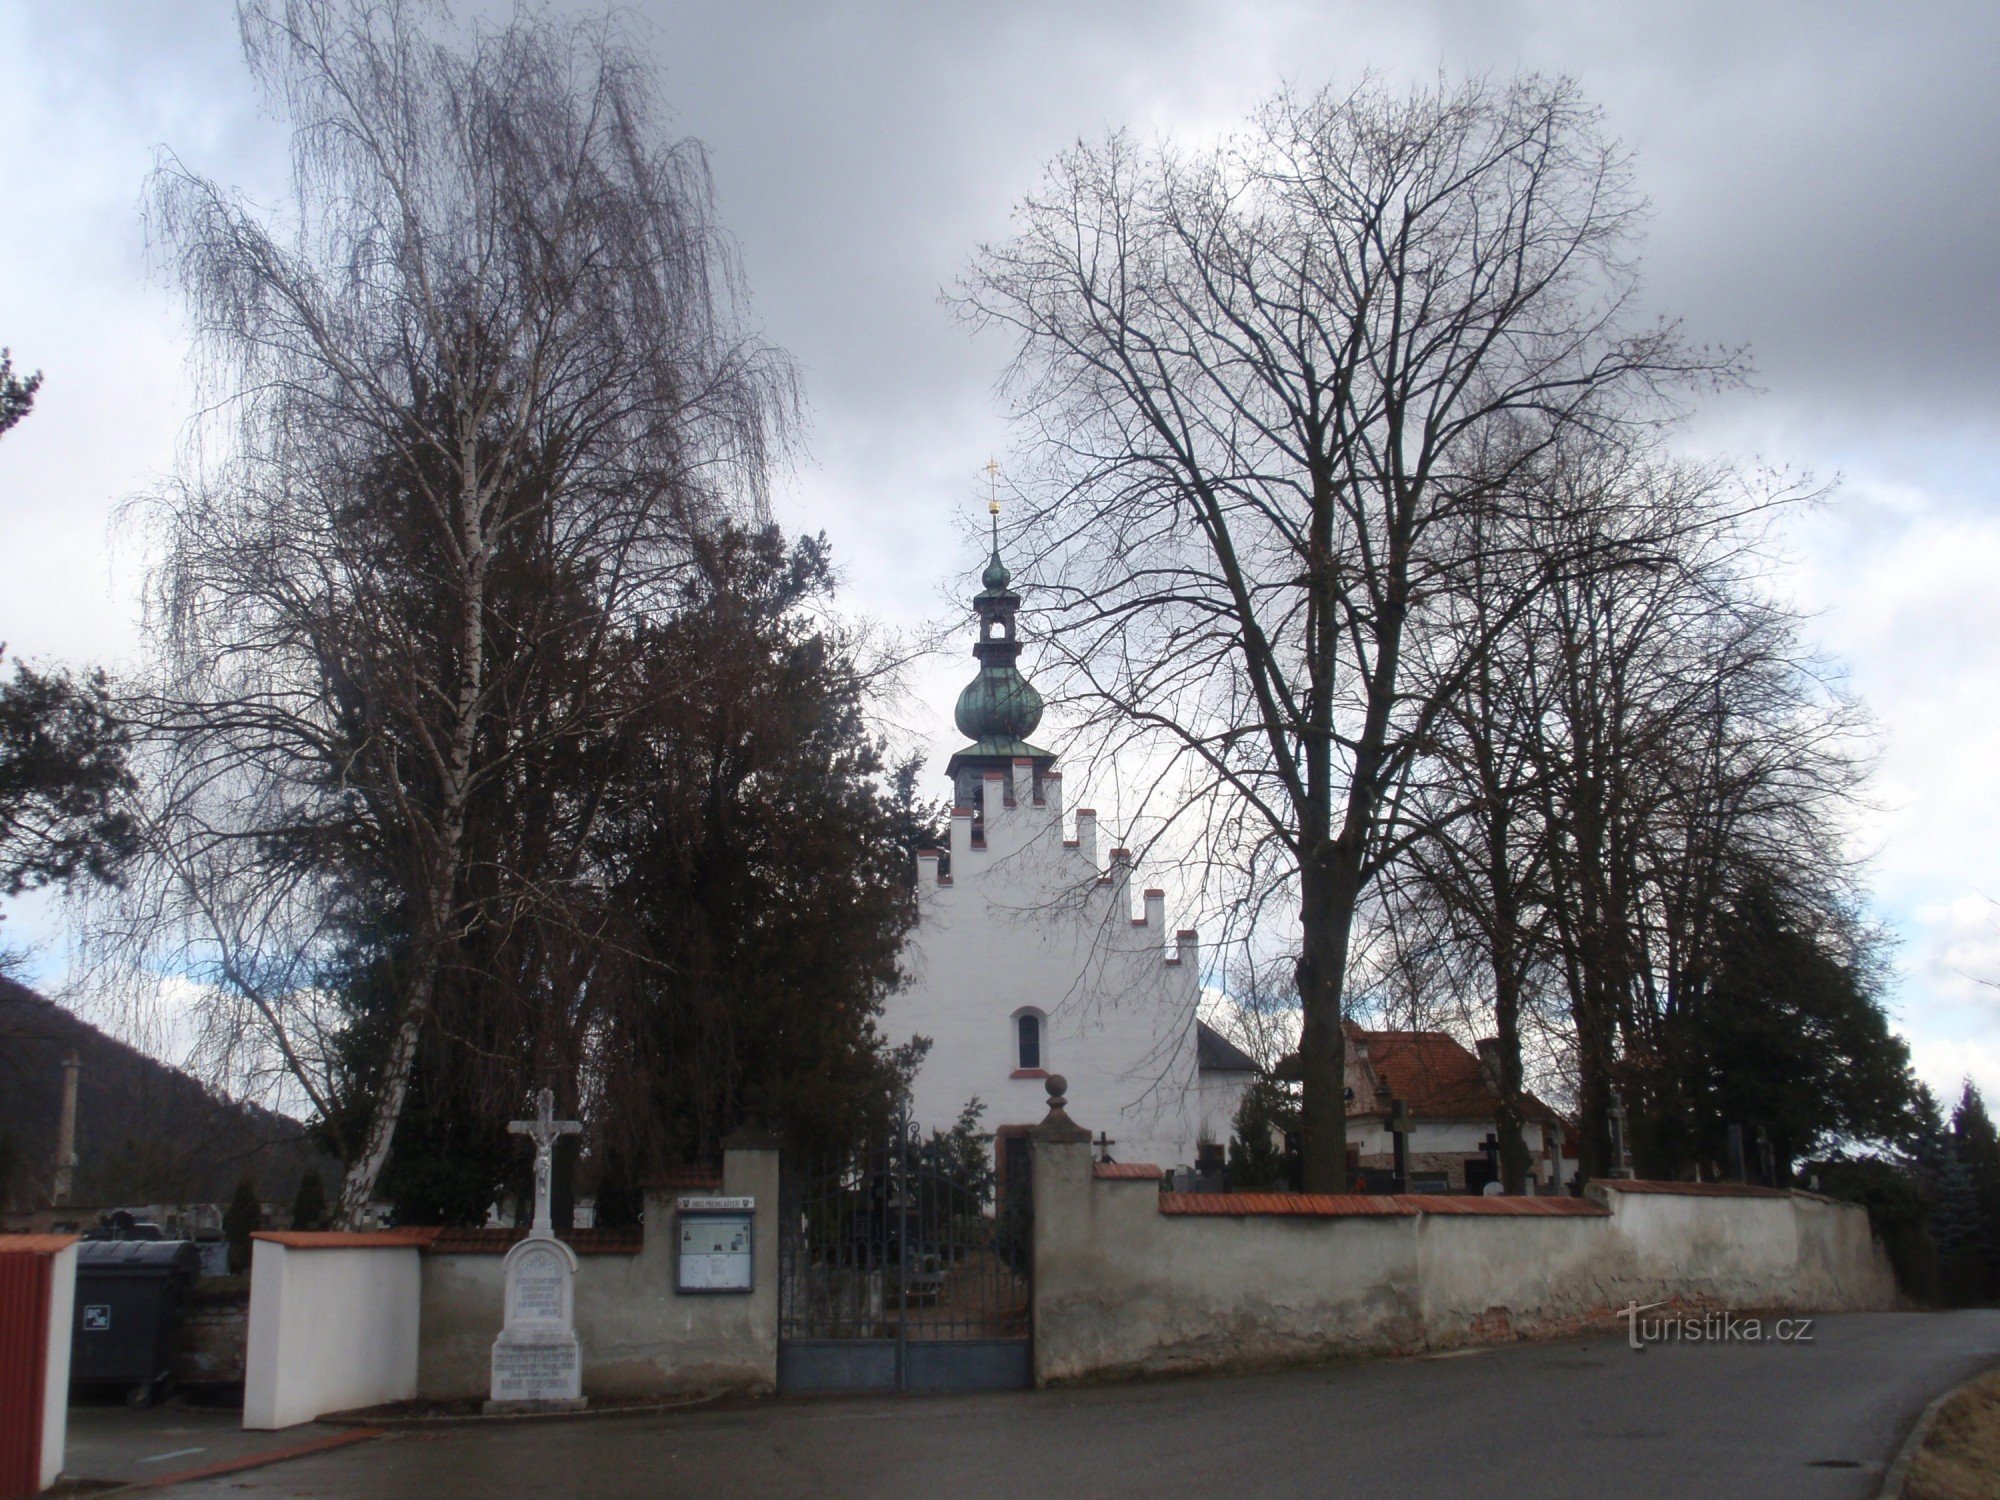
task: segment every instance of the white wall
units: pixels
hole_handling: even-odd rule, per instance
[[[326,1413],[412,1398],[417,1389],[421,1271],[416,1243],[387,1243],[358,1248],[286,1246],[282,1236],[254,1240],[243,1425],[247,1429],[276,1429],[304,1423]],[[393,1242],[393,1235],[353,1237]],[[301,1235],[296,1240],[334,1239]]]
[[[1085,1145],[1035,1141],[1035,1359],[1038,1382],[1259,1365],[1349,1353],[1426,1349],[1520,1334],[1612,1326],[1621,1306],[1669,1300],[1742,1311],[1882,1309],[1896,1305],[1893,1275],[1862,1208],[1805,1194],[1647,1193],[1606,1183],[1595,1200],[1374,1198],[1363,1212],[1281,1212],[1317,1204],[1300,1196],[1160,1196],[1155,1182],[1097,1179]],[[1167,1212],[1169,1205],[1217,1212]]]
[[[43,1489],[52,1488],[64,1467],[66,1441],[66,1426],[75,1303],[75,1285],[78,1251],[73,1243],[51,1256],[49,1317],[45,1371],[40,1484]]]
[[[1015,1078],[1014,1016],[1025,1006],[1045,1013],[1042,1070],[1067,1079],[1070,1114],[1111,1135],[1118,1161],[1192,1166],[1204,1102],[1197,1097],[1195,1055],[1198,946],[1169,929],[1163,901],[1132,891],[1132,865],[1097,851],[1094,818],[1079,818],[1077,847],[1064,847],[1060,778],[1047,779],[1047,805],[1034,806],[1028,766],[1016,766],[1016,807],[1004,807],[1002,779],[985,780],[985,848],[972,848],[970,816],[952,817],[951,880],[940,883],[936,860],[920,860],[920,918],[904,949],[910,985],[887,1000],[880,1029],[892,1045],[922,1034],[934,1042],[912,1090],[916,1122],[925,1129],[946,1129],[975,1095],[986,1105],[982,1129],[1039,1122],[1048,1106],[1043,1078]],[[1235,1104],[1208,1100],[1210,1112]]]

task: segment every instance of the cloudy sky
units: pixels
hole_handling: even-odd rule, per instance
[[[1703,340],[1750,345],[1759,389],[1705,409],[1688,443],[1839,479],[1830,502],[1790,528],[1786,584],[1882,728],[1873,808],[1856,819],[1882,918],[1900,935],[1893,1009],[1926,1078],[1946,1090],[1966,1074],[2000,1087],[2000,603],[2000,435],[1993,418],[2000,389],[2000,175],[1992,158],[2000,139],[2000,7],[1981,5],[1470,3],[1437,5],[1099,0],[1093,4],[635,2],[623,8],[657,63],[676,129],[708,144],[723,218],[740,242],[760,322],[803,365],[812,411],[807,454],[778,494],[781,521],[830,533],[853,607],[896,627],[948,619],[986,458],[1008,442],[992,382],[1005,350],[965,336],[938,299],[979,241],[998,236],[1049,155],[1115,124],[1191,137],[1224,130],[1281,81],[1350,83],[1370,69],[1396,82],[1530,69],[1576,75],[1632,149],[1654,210],[1645,263],[1649,299]],[[160,149],[264,202],[282,197],[286,140],[249,89],[227,0],[13,0],[0,11],[0,87],[8,128],[0,171],[0,342],[48,380],[34,415],[0,443],[0,640],[30,660],[123,664],[136,652],[139,557],[116,532],[116,505],[167,471],[190,411],[182,329],[147,261],[141,182]],[[912,718],[947,752],[950,702],[971,664],[951,661],[919,674]],[[60,980],[61,937],[47,903],[15,903],[8,940],[38,940],[42,978]]]

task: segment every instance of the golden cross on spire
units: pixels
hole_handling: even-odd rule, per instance
[[[990,457],[984,468],[989,477],[989,513],[996,517],[1000,511],[1000,505],[997,496],[997,476],[1000,469],[996,459]]]

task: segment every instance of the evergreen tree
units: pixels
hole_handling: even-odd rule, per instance
[[[1286,1087],[1269,1079],[1260,1079],[1247,1090],[1240,1102],[1228,1151],[1227,1173],[1230,1188],[1237,1190],[1260,1188],[1284,1189],[1292,1186],[1297,1178],[1297,1154],[1298,1106]]]
[[[262,1225],[262,1212],[255,1185],[247,1174],[241,1179],[225,1212],[223,1223],[224,1233],[229,1245],[229,1269],[234,1274],[242,1274],[249,1270],[251,1258],[251,1237]]]
[[[1953,1262],[1961,1279],[1957,1289],[1963,1300],[1987,1301],[2000,1294],[2000,1137],[1977,1086],[1967,1078],[1952,1118],[1952,1141],[1957,1169],[1948,1177],[1947,1192],[1951,1206],[1948,1229],[1954,1248]]]
[[[317,1169],[309,1169],[301,1176],[291,1210],[291,1229],[296,1230],[319,1230],[326,1227],[328,1205],[323,1181]]]
[[[1863,958],[1849,956],[1866,945],[1834,921],[1815,928],[1769,889],[1753,888],[1740,896],[1725,916],[1713,982],[1682,1023],[1680,1034],[1697,1152],[1712,1163],[1728,1160],[1728,1125],[1741,1124],[1752,1141],[1759,1126],[1768,1130],[1777,1156],[1779,1181],[1788,1182],[1793,1161],[1838,1142],[1892,1143],[1909,1131],[1914,1082],[1906,1044],[1892,1032]]]
[[[0,433],[5,433],[26,416],[32,407],[43,378],[39,371],[24,379],[14,374],[10,350],[0,347]]]

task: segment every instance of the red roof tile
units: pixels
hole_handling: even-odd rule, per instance
[[[1159,1181],[1164,1174],[1158,1165],[1139,1163],[1123,1163],[1107,1162],[1094,1164],[1094,1175],[1097,1180],[1144,1180]]]
[[[525,1228],[482,1228],[456,1228],[424,1231],[435,1237],[425,1246],[430,1254],[503,1254],[528,1235]],[[593,1229],[558,1232],[557,1237],[579,1255],[608,1254],[636,1254],[642,1249],[643,1235],[640,1230]]]
[[[408,1228],[376,1231],[261,1231],[253,1233],[252,1239],[274,1243],[290,1249],[426,1248],[442,1231],[435,1228]]]
[[[77,1243],[80,1237],[74,1234],[22,1234],[0,1233],[0,1254],[28,1254],[47,1255],[56,1253],[72,1244]]]
[[[1492,1120],[1498,1105],[1498,1092],[1488,1080],[1477,1056],[1450,1034],[1433,1031],[1365,1031],[1349,1024],[1347,1040],[1365,1045],[1368,1065],[1415,1119]],[[1556,1123],[1560,1117],[1530,1094],[1525,1100],[1524,1115],[1530,1121]],[[1348,1103],[1349,1116],[1380,1114],[1378,1099],[1358,1097]]]

